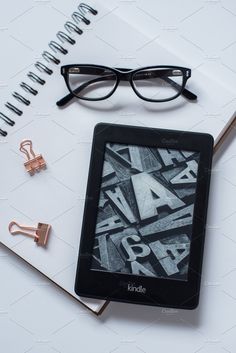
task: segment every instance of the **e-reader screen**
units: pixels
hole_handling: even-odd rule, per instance
[[[188,277],[189,256],[193,224],[193,217],[200,152],[192,151],[114,143],[105,143],[105,149],[95,234],[92,255],[91,270],[170,279],[186,281]]]

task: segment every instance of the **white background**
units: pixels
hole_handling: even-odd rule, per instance
[[[192,311],[174,310],[116,303],[111,303],[100,317],[96,317],[50,283],[42,276],[14,256],[4,248],[0,246],[0,350],[8,353],[39,352],[118,352],[181,352],[200,352],[204,353],[235,352],[236,344],[236,243],[235,232],[236,208],[235,204],[236,196],[236,144],[234,130],[214,159],[203,270],[202,287],[199,309]],[[236,88],[236,4],[234,0],[211,1],[169,1],[143,1],[103,1],[110,7],[118,6],[117,11],[127,20],[134,23],[152,38],[159,36],[184,38],[196,48],[203,64],[212,67],[215,74],[228,85]],[[12,0],[1,4],[0,29],[1,56],[0,61],[0,90],[10,90],[13,74],[27,66],[39,56],[36,43],[43,35],[42,18],[35,22],[35,28],[31,28],[35,35],[35,43],[26,42],[20,31],[16,31],[14,26],[16,22],[24,27],[25,20],[34,6],[51,6],[58,9],[66,8],[66,1],[52,1]],[[14,56],[13,67],[2,67],[10,57]],[[52,19],[52,29],[51,34],[55,32]]]

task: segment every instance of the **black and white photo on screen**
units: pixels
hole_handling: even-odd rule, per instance
[[[122,273],[187,281],[188,277],[188,267],[192,228],[193,215],[199,159],[199,152],[163,148],[159,148],[113,143],[106,143],[102,176],[95,236],[91,269],[98,271],[104,271],[116,273]]]

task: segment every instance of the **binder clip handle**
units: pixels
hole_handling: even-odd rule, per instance
[[[18,224],[17,222],[14,221],[10,222],[10,223],[8,227],[9,231],[12,235],[22,234],[27,236],[35,238],[33,237],[35,237],[32,233],[26,232],[23,230],[36,231],[37,229],[38,228],[27,226],[23,226]],[[19,230],[13,230],[11,229],[15,226],[19,228]]]
[[[32,141],[30,140],[23,140],[20,144],[20,151],[26,155],[28,161],[29,160],[33,157],[34,159],[36,156],[33,150],[32,145]],[[29,151],[25,148],[28,147],[29,149]]]

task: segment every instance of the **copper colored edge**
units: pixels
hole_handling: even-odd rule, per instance
[[[109,303],[107,300],[99,310],[98,312],[94,311],[81,301],[75,297],[69,292],[65,289],[55,282],[50,278],[38,269],[35,267],[29,262],[23,258],[18,254],[14,252],[11,248],[7,247],[6,245],[1,242],[0,242],[2,246],[3,246],[9,251],[15,255],[26,263],[32,268],[48,279],[51,283],[57,287],[65,293],[70,297],[81,304],[87,309],[93,313],[97,316],[99,316],[105,309]]]
[[[217,151],[224,142],[227,137],[233,128],[236,127],[236,113],[234,113],[227,124],[225,126],[222,130],[218,137],[216,138],[214,146],[214,154]]]

